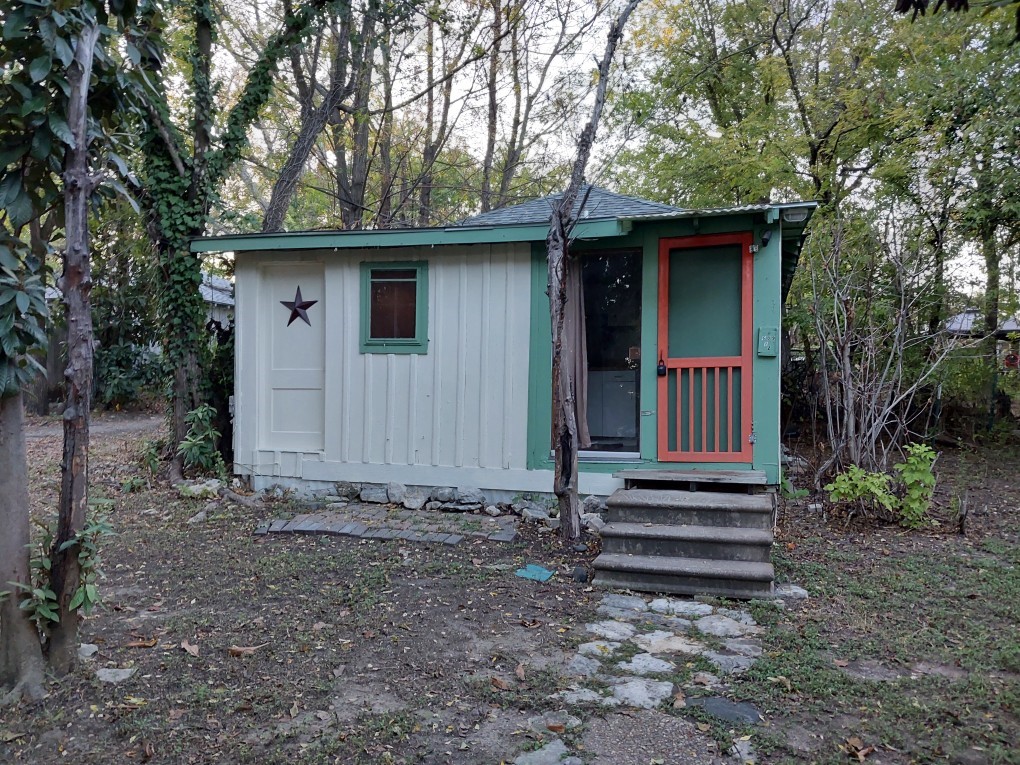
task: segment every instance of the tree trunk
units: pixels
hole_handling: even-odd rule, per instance
[[[578,436],[576,382],[572,377],[577,349],[565,331],[565,311],[583,311],[583,306],[568,303],[566,288],[567,268],[579,267],[579,263],[569,264],[569,234],[573,221],[573,208],[581,189],[606,97],[610,67],[627,20],[641,0],[630,0],[610,28],[603,57],[599,64],[598,81],[591,117],[579,136],[577,154],[567,189],[552,213],[547,241],[548,273],[553,356],[552,367],[554,474],[554,492],[559,502],[561,538],[567,543],[580,537],[580,511],[578,497]]]
[[[1001,277],[1001,255],[995,239],[995,226],[985,224],[980,230],[981,245],[986,271],[986,284],[984,300],[984,328],[986,335],[982,343],[985,362],[988,368],[988,428],[993,427],[996,417],[996,402],[998,383],[998,359],[996,334],[999,322],[1000,283]]]
[[[57,598],[59,623],[51,629],[48,656],[50,666],[59,674],[67,674],[76,663],[78,643],[78,615],[68,607],[80,584],[79,545],[63,546],[74,540],[85,525],[88,499],[88,464],[89,424],[93,379],[93,329],[89,298],[91,287],[88,220],[89,200],[95,184],[88,171],[87,103],[93,56],[100,31],[94,24],[83,29],[68,76],[70,87],[68,124],[75,138],[74,147],[67,150],[64,173],[65,245],[60,286],[65,304],[68,330],[68,363],[65,373],[67,392],[64,415],[64,443],[57,531],[51,553],[51,584]]]
[[[499,96],[498,91],[498,75],[500,62],[502,27],[502,9],[500,0],[492,0],[491,5],[493,16],[491,28],[493,39],[490,55],[487,85],[488,95],[487,136],[486,149],[483,161],[481,192],[480,199],[482,213],[492,209],[491,195],[494,157],[497,137]]]
[[[10,594],[0,598],[0,687],[14,687],[1,699],[0,704],[16,703],[22,698],[37,700],[46,695],[43,686],[43,660],[38,632],[26,612],[19,608],[21,596],[11,583],[30,584],[29,562],[30,524],[27,468],[23,424],[23,402],[21,393],[12,396],[0,399],[0,478],[0,554],[0,589],[9,590]]]

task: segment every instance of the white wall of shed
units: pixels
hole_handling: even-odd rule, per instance
[[[399,482],[417,485],[455,485],[518,491],[532,490],[536,477],[526,470],[530,312],[530,245],[497,244],[440,248],[301,253],[244,254],[237,258],[235,459],[237,472],[262,478],[290,478],[317,481]],[[359,348],[361,262],[424,260],[429,264],[428,354],[361,354]],[[312,329],[299,320],[287,328],[288,311],[278,301],[291,300],[299,283],[305,299],[321,300],[308,311]],[[310,397],[322,402],[321,444],[308,426]],[[302,393],[281,393],[281,380],[298,379]],[[310,355],[321,354],[321,399],[313,383],[318,366]],[[312,289],[315,273],[321,274],[321,298]],[[289,421],[303,429],[301,437],[286,429]]]

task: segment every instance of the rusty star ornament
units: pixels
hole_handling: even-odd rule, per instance
[[[307,310],[318,302],[317,300],[303,300],[300,285],[296,290],[296,294],[293,301],[280,301],[280,303],[291,311],[287,326],[290,326],[297,318],[301,319],[310,326],[310,321],[307,314]]]

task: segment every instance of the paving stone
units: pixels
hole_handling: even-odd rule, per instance
[[[443,540],[444,544],[451,545],[455,545],[462,541],[464,537],[458,534],[450,534],[447,538]]]
[[[616,665],[619,669],[630,674],[643,676],[653,674],[662,674],[672,671],[675,667],[674,663],[657,658],[648,653],[634,655],[630,661],[620,662]]]
[[[278,519],[273,521],[270,525],[269,530],[270,533],[276,533],[282,531],[288,523],[288,521],[283,519]]]
[[[438,531],[434,532],[426,533],[424,541],[432,543],[441,543],[447,538],[447,534],[440,533]]]
[[[730,755],[742,765],[756,765],[757,759],[755,750],[750,740],[738,739],[734,741],[730,751]]]
[[[582,760],[576,757],[570,756],[567,747],[560,739],[556,738],[538,750],[521,754],[513,761],[514,765],[582,765]]]
[[[636,632],[636,628],[631,624],[624,622],[612,620],[608,620],[586,625],[586,630],[600,637],[610,640],[627,640],[634,636]]]
[[[762,648],[759,642],[755,640],[744,638],[727,639],[724,643],[724,647],[730,652],[744,656],[756,658],[762,655]]]
[[[576,654],[566,666],[565,671],[568,676],[581,677],[589,677],[597,674],[601,669],[601,664],[596,659],[580,654]]]
[[[587,656],[592,656],[598,658],[609,658],[622,646],[621,642],[596,640],[582,644],[578,648],[578,653]]]
[[[265,535],[269,532],[270,528],[270,523],[263,523],[256,527],[253,533],[260,536]]]
[[[585,688],[575,688],[558,692],[550,697],[560,700],[568,704],[574,704],[597,703],[608,706],[614,706],[619,705],[620,701],[612,697],[606,697],[591,689]]]
[[[777,584],[775,587],[775,594],[777,598],[792,600],[801,600],[809,598],[809,594],[804,588],[791,584]]]
[[[420,531],[413,531],[405,538],[409,541],[414,542],[421,542],[425,541],[427,535]]]
[[[547,734],[556,732],[553,728],[565,730],[570,730],[580,727],[582,723],[580,719],[570,714],[564,710],[550,711],[538,716],[530,718],[528,724],[530,729],[539,733]]]
[[[696,620],[694,625],[700,632],[718,637],[737,637],[742,636],[755,629],[724,615],[713,614]]]
[[[366,525],[360,522],[355,522],[347,533],[353,536],[362,537],[369,529]]]
[[[707,696],[709,697],[687,697],[687,703],[689,707],[698,707],[710,714],[722,720],[733,723],[754,724],[760,722],[761,716],[757,708],[746,702],[735,702],[725,698]]]
[[[718,608],[717,613],[721,615],[729,617],[741,624],[748,626],[757,626],[757,624],[749,612],[743,610],[724,608]]]
[[[79,659],[89,659],[99,652],[98,645],[94,644],[83,643],[79,645],[78,653]]]
[[[512,542],[516,539],[517,533],[514,529],[507,530],[498,532],[488,535],[487,539],[490,541],[499,542]]]
[[[711,673],[702,671],[694,674],[691,679],[691,685],[695,686],[699,686],[707,688],[715,688],[720,687],[721,683],[718,677]]]
[[[756,660],[754,657],[730,654],[725,654],[712,651],[705,651],[702,655],[720,670],[724,674],[738,674],[744,672],[754,664]]]
[[[598,606],[596,610],[598,614],[612,619],[628,621],[637,619],[641,619],[645,617],[647,613],[620,608],[603,604]]]
[[[104,668],[97,670],[96,675],[97,679],[102,682],[114,684],[122,682],[130,678],[138,670],[135,666],[128,668]]]
[[[690,655],[697,655],[703,653],[706,649],[704,645],[690,638],[678,636],[673,633],[664,631],[654,631],[633,637],[633,642],[648,653],[655,654],[667,653],[672,654],[680,653]]]
[[[293,533],[295,527],[305,522],[306,516],[302,515],[299,515],[289,521],[285,522],[285,525],[280,530],[281,533]]]
[[[713,609],[710,605],[694,601],[683,600],[675,598],[659,598],[651,601],[648,607],[653,611],[664,614],[668,614],[680,616],[705,616],[712,613]]]
[[[375,538],[383,540],[391,540],[397,538],[398,531],[391,528],[381,528]]]
[[[665,681],[657,681],[642,678],[627,680],[616,685],[612,690],[612,695],[623,704],[634,707],[646,709],[653,709],[673,695],[673,683]]]

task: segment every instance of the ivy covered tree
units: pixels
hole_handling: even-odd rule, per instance
[[[226,98],[222,84],[215,81],[213,67],[220,17],[216,4],[208,0],[172,3],[153,0],[140,5],[138,25],[129,52],[138,74],[135,93],[140,105],[140,153],[142,165],[137,193],[146,217],[146,225],[163,280],[159,303],[164,330],[163,347],[172,371],[171,443],[174,447],[184,441],[188,431],[187,414],[203,402],[202,373],[208,348],[204,330],[204,305],[199,289],[201,278],[201,257],[190,250],[190,240],[206,234],[212,210],[218,201],[230,172],[248,144],[248,132],[269,99],[278,66],[329,11],[344,4],[344,0],[311,0],[287,12],[280,25],[259,53],[239,91]],[[172,55],[166,39],[170,27],[187,30],[187,46],[182,55]],[[175,455],[173,472],[179,476],[182,466],[180,455]]]

